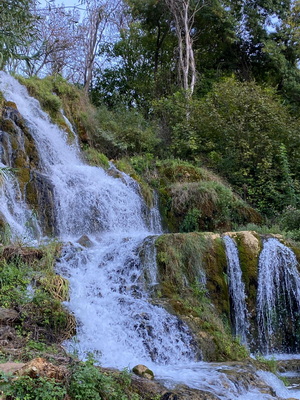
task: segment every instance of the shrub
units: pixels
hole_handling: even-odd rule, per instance
[[[8,386],[7,383],[3,389],[4,394],[9,397],[6,398],[29,400],[64,400],[66,393],[66,388],[62,384],[58,383],[53,379],[46,378],[42,377],[34,378],[25,375],[16,379],[12,380]]]
[[[111,376],[101,372],[98,368],[93,365],[93,360],[90,356],[87,362],[83,363],[79,363],[74,367],[69,384],[68,393],[73,400],[115,400],[139,400],[138,396],[134,394],[126,394],[126,390],[131,383],[131,379],[125,374],[121,375],[119,380]]]
[[[205,159],[209,167],[215,169],[231,183],[238,194],[267,215],[271,216],[288,205],[293,205],[299,197],[300,190],[296,188],[296,181],[299,177],[300,166],[297,155],[299,151],[300,142],[299,137],[299,122],[291,116],[287,107],[282,104],[272,89],[260,87],[253,82],[239,82],[232,78],[222,80],[214,85],[211,91],[202,99],[192,99],[189,104],[185,103],[182,94],[178,93],[169,98],[163,99],[156,105],[157,112],[170,135],[164,140],[174,156],[194,160]]]

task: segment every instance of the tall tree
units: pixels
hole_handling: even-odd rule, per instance
[[[74,59],[75,54],[77,55],[80,47],[81,35],[79,24],[79,11],[73,8],[67,9],[63,6],[57,6],[53,5],[36,11],[38,18],[35,25],[38,36],[36,40],[29,49],[28,56],[35,54],[35,62],[30,64],[23,68],[23,72],[30,76],[32,75],[59,74],[63,75],[70,80],[76,83],[76,72],[78,72],[78,68]]]
[[[84,56],[84,80],[83,82],[85,90],[89,91],[92,80],[96,57],[99,51],[99,47],[104,38],[107,27],[110,22],[114,21],[115,15],[121,4],[120,0],[114,2],[109,0],[82,0],[86,8],[85,17],[83,21],[83,28],[85,32],[83,40]]]
[[[193,46],[194,38],[193,32],[194,26],[195,16],[204,5],[203,0],[164,0],[173,16],[175,30],[178,42],[178,60],[179,74],[183,89],[188,96],[193,94],[196,82],[197,74],[195,58]]]

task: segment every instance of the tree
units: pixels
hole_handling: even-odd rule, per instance
[[[79,82],[78,71],[78,61],[76,64],[76,59],[79,55],[81,36],[80,29],[78,25],[79,19],[79,11],[73,8],[68,10],[63,6],[57,6],[53,5],[36,11],[38,18],[35,24],[36,30],[38,34],[37,39],[32,45],[29,50],[28,57],[35,53],[35,62],[29,64],[24,68],[24,72],[29,76],[43,74],[41,75],[50,74],[54,75],[59,74],[63,75],[69,80],[75,82]]]
[[[165,0],[166,4],[173,16],[175,30],[178,42],[178,58],[179,76],[185,93],[189,96],[193,94],[196,82],[197,74],[196,65],[193,47],[194,37],[193,32],[195,16],[204,5],[203,0]]]
[[[152,99],[169,94],[173,91],[176,79],[176,71],[174,59],[174,48],[176,44],[176,40],[171,32],[170,27],[172,17],[164,2],[158,2],[154,0],[127,0],[128,8],[123,11],[123,24],[120,24],[119,39],[112,44],[103,44],[101,54],[109,61],[104,68],[97,69],[95,75],[95,83],[92,90],[93,100],[97,103],[103,101],[110,107],[122,105],[126,107],[138,107],[147,115],[151,107]]]
[[[212,89],[205,97],[186,100],[180,92],[158,102],[156,107],[157,113],[164,122],[169,131],[168,143],[165,139],[165,146],[172,155],[179,158],[200,161],[215,170],[228,180],[233,186],[235,191],[251,204],[256,206],[266,215],[270,216],[290,205],[298,206],[300,202],[300,165],[298,155],[300,148],[300,135],[299,120],[291,115],[287,106],[283,105],[274,89],[261,87],[253,82],[240,82],[236,79],[226,78],[214,84]],[[189,104],[190,115],[187,122],[185,112],[187,100]]]
[[[25,43],[27,47],[33,41],[36,33],[33,25],[35,18],[32,12],[35,5],[35,0],[6,0],[0,2],[0,19],[1,23],[0,28],[0,69],[3,69],[10,59],[23,59],[28,60],[27,56],[20,49],[24,47]]]
[[[121,1],[112,2],[108,0],[104,1],[90,0],[84,0],[83,3],[85,4],[86,10],[85,17],[83,21],[83,28],[84,34],[83,38],[84,60],[84,66],[83,83],[86,93],[90,88],[92,80],[96,57],[99,50],[99,46],[103,39],[107,29],[107,25],[114,20],[114,16],[120,6]]]

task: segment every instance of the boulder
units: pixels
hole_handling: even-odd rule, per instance
[[[0,309],[0,325],[7,324],[16,320],[19,318],[19,313],[13,309],[1,308]]]
[[[13,374],[17,372],[19,370],[25,365],[24,363],[12,362],[8,362],[4,363],[0,363],[0,371],[6,374]],[[1,396],[0,398],[1,400]]]
[[[56,366],[42,358],[36,358],[27,363],[20,369],[16,373],[16,375],[21,376],[27,375],[33,378],[43,377],[47,378],[51,378],[61,382],[65,380],[67,375],[67,369],[64,367],[60,367]]]
[[[82,247],[89,248],[93,246],[93,242],[91,241],[87,235],[83,235],[78,239],[77,243],[79,243]]]
[[[147,379],[152,380],[154,379],[154,373],[147,367],[145,365],[139,364],[134,367],[132,371],[137,375]]]

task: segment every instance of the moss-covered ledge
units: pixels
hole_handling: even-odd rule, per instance
[[[230,320],[230,308],[226,275],[226,258],[224,246],[219,234],[195,233],[161,235],[156,241],[159,280],[160,284],[157,289],[155,302],[161,304],[186,322],[190,327],[202,352],[203,359],[209,361],[240,360],[247,358],[249,352],[231,335]]]

